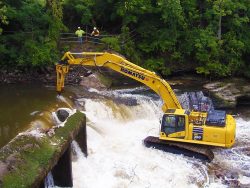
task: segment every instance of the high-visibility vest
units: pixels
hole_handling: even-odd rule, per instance
[[[82,37],[82,35],[86,32],[80,29],[78,29],[75,33],[78,37]]]

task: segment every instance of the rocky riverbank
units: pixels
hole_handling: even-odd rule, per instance
[[[250,105],[250,85],[249,81],[242,78],[234,78],[230,79],[225,80],[208,83],[204,85],[204,88],[211,92],[214,96],[221,100],[222,102],[219,107],[228,108],[232,108],[237,107],[235,106],[239,104],[242,105]]]
[[[51,83],[55,81],[56,76],[54,67],[46,67],[48,68],[40,69],[23,69],[5,70],[1,70],[0,73],[0,83],[5,83],[9,84],[16,83],[29,83],[34,82]]]
[[[50,66],[52,67],[48,67],[41,69],[24,69],[4,70],[0,70],[0,83],[10,84],[19,83],[34,83],[38,82],[39,83],[50,84],[54,84],[56,81],[56,71],[54,66]],[[79,84],[81,80],[81,77],[87,74],[87,70],[82,67],[76,66],[75,67],[71,67],[69,73],[67,74],[67,78],[64,82],[74,84]]]
[[[184,84],[191,87],[190,82],[195,82],[192,84],[204,84],[204,88],[210,93],[223,102],[221,102],[218,107],[223,108],[234,108],[237,104],[250,105],[250,84],[248,80],[241,78],[224,79],[224,80],[209,82],[208,84],[208,80],[203,80],[198,83],[195,76],[182,76],[179,78],[175,76],[174,79],[167,79],[171,85],[180,85]],[[65,80],[65,84],[79,84],[83,86],[102,89],[106,87],[123,85],[136,83],[135,81],[127,77],[121,75],[112,71],[105,69],[98,70],[92,69],[90,70],[94,72],[97,72],[98,78],[101,79],[104,85],[100,85],[100,81],[99,83],[94,75],[89,78],[86,77],[89,76],[89,72],[86,68],[79,66],[72,66]],[[54,84],[56,81],[56,74],[55,67],[52,66],[37,70],[18,70],[18,69],[10,71],[4,70],[0,70],[0,83],[5,83],[9,84],[14,83],[31,83],[38,82],[46,84]]]

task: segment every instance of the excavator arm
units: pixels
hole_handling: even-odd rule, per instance
[[[113,70],[131,78],[140,82],[144,84],[150,88],[158,94],[162,99],[164,103],[162,107],[163,112],[165,112],[169,109],[183,109],[172,89],[168,83],[153,72],[147,70],[126,60],[125,58],[118,55],[106,52],[102,53],[94,52],[88,52],[76,53],[66,52],[59,63],[56,65],[57,77],[57,92],[61,92],[64,86],[65,77],[69,70],[69,66],[72,65],[93,66],[98,67],[105,67]]]
[[[187,111],[183,109],[175,94],[168,83],[153,72],[147,70],[130,62],[123,57],[115,54],[106,52],[102,53],[94,52],[88,52],[76,53],[66,52],[59,63],[56,65],[57,77],[57,92],[61,92],[64,86],[65,77],[69,70],[69,65],[76,65],[100,67],[106,67],[142,83],[150,88],[158,94],[162,98],[163,102],[162,110],[165,113],[162,119],[162,123],[159,137],[150,136],[144,139],[145,146],[157,148],[168,152],[177,153],[183,153],[184,155],[204,158],[212,160],[213,154],[209,148],[202,145],[225,147],[232,147],[235,141],[235,132],[236,124],[234,118],[230,115],[226,115],[226,112],[222,111],[212,111],[208,113],[207,112]]]

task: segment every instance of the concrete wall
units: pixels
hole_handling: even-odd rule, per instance
[[[0,187],[7,188],[32,187],[40,187],[48,173],[48,172],[52,171],[52,173],[55,177],[55,181],[62,185],[72,186],[71,155],[71,148],[70,150],[71,142],[77,137],[83,151],[87,156],[86,129],[86,119],[85,114],[78,112],[69,117],[64,127],[61,127],[55,130],[55,134],[51,137],[45,134],[36,134],[26,133],[18,136],[7,145],[0,150]]]

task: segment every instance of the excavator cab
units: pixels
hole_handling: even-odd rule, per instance
[[[163,117],[162,126],[162,132],[164,132],[168,137],[179,138],[184,138],[185,136],[185,116],[177,115],[168,115],[166,113]]]
[[[189,113],[188,111],[180,109],[169,109],[163,116],[161,126],[161,131],[160,138],[168,137],[169,138],[175,138],[184,139],[186,136],[186,131],[188,128],[187,120],[188,120],[187,114]]]
[[[226,111],[216,110],[205,112],[198,112],[181,109],[168,109],[163,116],[161,126],[159,139],[162,140],[169,141],[182,142],[207,145],[223,147],[232,147],[235,141],[235,134],[236,124],[234,118],[230,115],[226,115]]]

